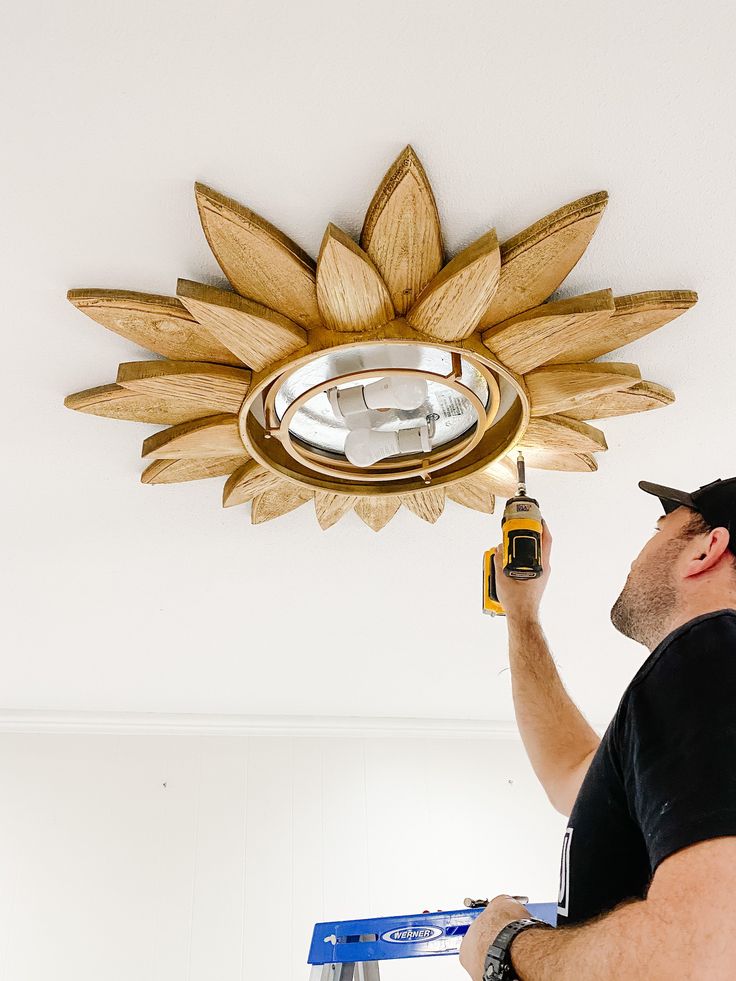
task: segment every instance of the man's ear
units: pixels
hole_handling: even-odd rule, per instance
[[[685,577],[701,574],[714,567],[728,549],[729,539],[729,531],[724,527],[716,527],[701,537],[699,548],[686,564],[684,572]],[[693,539],[694,546],[698,539]]]

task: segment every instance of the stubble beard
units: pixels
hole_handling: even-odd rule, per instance
[[[675,561],[682,548],[681,542],[670,542],[646,568],[631,571],[621,592],[611,609],[610,616],[613,626],[622,634],[652,650],[667,632],[667,627],[678,604],[678,594],[673,573]]]

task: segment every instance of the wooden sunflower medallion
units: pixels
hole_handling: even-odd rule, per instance
[[[594,360],[670,322],[698,301],[692,291],[653,291],[614,298],[610,289],[545,303],[581,257],[601,219],[608,195],[601,191],[566,205],[500,245],[493,228],[446,262],[435,199],[423,168],[412,148],[407,146],[385,175],[368,208],[359,243],[329,223],[316,262],[288,237],[250,209],[199,183],[194,188],[205,236],[232,290],[179,279],[175,297],[105,289],[70,289],[68,300],[97,322],[159,355],[159,359],[120,364],[115,382],[68,396],[65,405],[87,413],[168,426],[143,440],[143,483],[158,484],[225,476],[224,506],[251,503],[251,522],[265,522],[313,500],[318,523],[327,529],[351,509],[373,530],[381,530],[402,506],[430,523],[441,516],[446,499],[479,511],[494,512],[496,494],[506,498],[516,493],[515,450],[521,447],[528,467],[572,471],[596,471],[595,454],[607,450],[604,433],[587,421],[653,409],[675,401],[672,390],[642,377],[636,364]]]

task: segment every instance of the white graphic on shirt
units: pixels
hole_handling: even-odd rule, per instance
[[[561,915],[567,916],[569,912],[570,860],[571,841],[574,829],[569,826],[566,830],[562,846],[560,873],[560,883],[557,912]]]

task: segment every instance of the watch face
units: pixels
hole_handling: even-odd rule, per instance
[[[502,948],[498,947],[494,943],[489,950],[486,960],[483,981],[504,981],[507,977],[507,972],[503,962],[504,956],[504,952]]]
[[[491,966],[483,976],[483,981],[511,981],[510,968],[503,966],[497,969]]]

